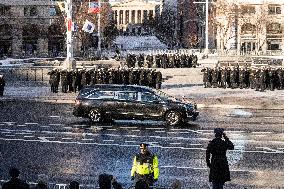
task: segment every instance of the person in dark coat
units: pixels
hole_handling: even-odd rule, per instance
[[[117,181],[116,177],[112,176],[114,175],[107,174],[103,173],[105,174],[100,174],[99,177],[99,188],[102,189],[112,189],[110,188],[117,189],[122,189],[122,185],[118,182]]]
[[[12,168],[9,170],[9,174],[11,177],[11,179],[7,182],[3,184],[2,189],[28,189],[30,188],[28,184],[24,181],[18,178],[20,174],[20,171],[16,168]]]
[[[0,96],[3,96],[5,84],[5,80],[3,75],[0,75]]]
[[[210,141],[207,147],[206,154],[206,161],[207,165],[210,169],[209,177],[209,181],[213,183],[213,189],[223,189],[223,187],[224,183],[231,180],[230,178],[230,174],[229,167],[226,155],[226,150],[231,150],[235,149],[233,144],[229,139],[224,132],[224,129],[220,128],[216,128],[215,130],[214,128],[215,137],[216,138],[211,141]]]

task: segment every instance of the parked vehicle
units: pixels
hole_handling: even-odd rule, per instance
[[[168,95],[161,91],[150,88],[145,86],[129,85],[103,84],[97,84],[99,85],[87,86],[80,91],[76,99],[75,107],[73,113],[75,116],[89,118],[93,122],[100,122],[114,120],[127,120],[131,119],[144,120],[160,120],[165,121],[166,125],[173,126],[189,121],[195,121],[199,115],[196,104],[184,102]]]

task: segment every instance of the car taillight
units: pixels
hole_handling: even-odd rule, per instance
[[[80,105],[81,103],[81,101],[79,100],[75,100],[75,105]]]

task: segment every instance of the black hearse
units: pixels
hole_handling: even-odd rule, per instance
[[[89,118],[93,122],[99,122],[115,120],[127,120],[131,119],[144,120],[160,120],[165,121],[166,124],[170,126],[174,126],[187,121],[195,121],[199,113],[197,110],[196,104],[188,103],[170,96],[161,91],[150,88],[145,86],[129,85],[103,84],[98,84],[91,86],[87,86],[82,89],[77,97],[73,114],[78,117],[84,117]]]

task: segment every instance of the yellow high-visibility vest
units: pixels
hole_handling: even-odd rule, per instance
[[[146,158],[142,159],[140,154],[137,154],[134,158],[132,167],[131,172],[131,176],[135,176],[135,174],[144,175],[146,175],[153,174],[154,178],[154,179],[158,179],[159,175],[158,159],[156,155],[149,154]]]

